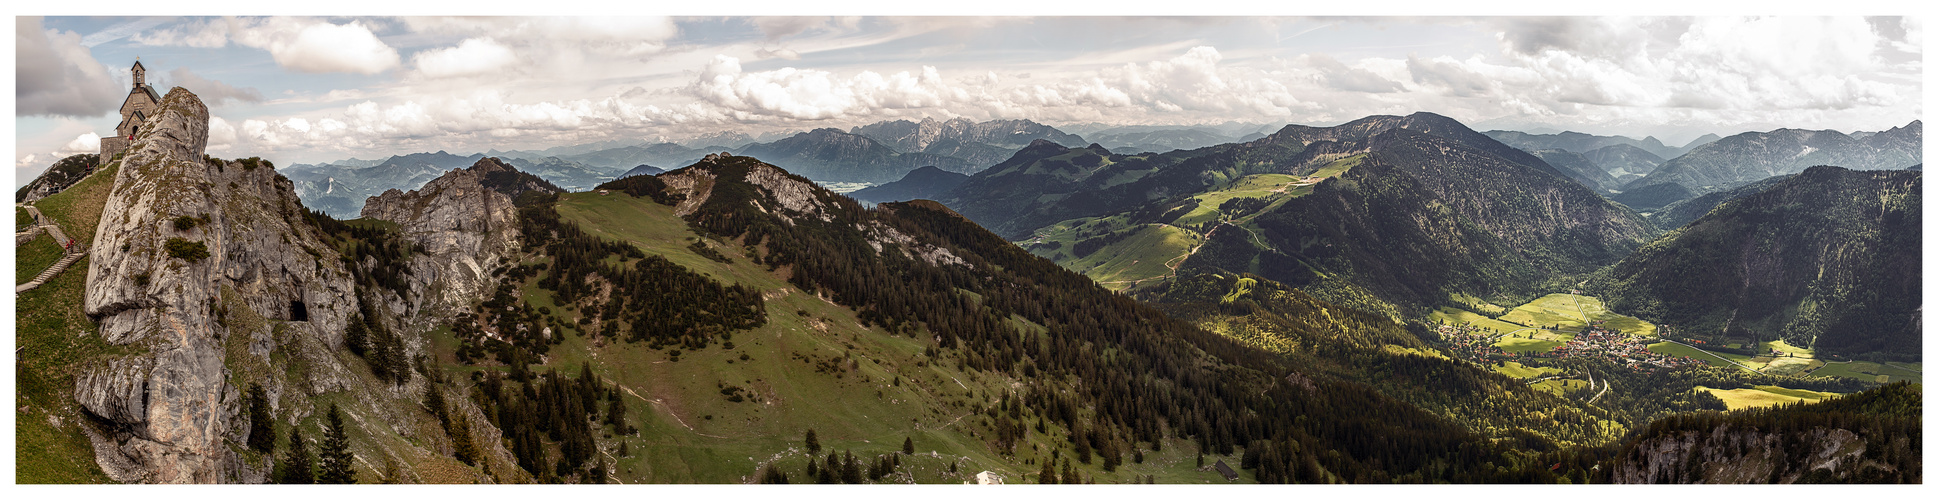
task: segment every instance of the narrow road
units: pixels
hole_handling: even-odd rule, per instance
[[[1605,394],[1610,389],[1610,383],[1605,377],[1602,381],[1602,390],[1589,400],[1587,402],[1588,404],[1592,404]]]

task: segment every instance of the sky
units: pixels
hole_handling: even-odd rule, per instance
[[[551,147],[609,140],[661,141],[729,130],[755,135],[921,118],[1028,119],[1047,124],[1180,125],[1230,123],[1331,125],[1373,114],[1440,113],[1476,128],[1656,137],[1673,147],[1700,136],[1788,128],[1878,131],[1922,117],[1922,22],[1921,18],[1788,16],[1614,17],[663,17],[606,15],[579,17],[17,17],[15,23],[15,182],[25,183],[62,156],[98,151],[99,135],[112,133],[131,83],[128,69],[138,57],[158,91],[179,85],[198,94],[212,110],[209,154],[224,157],[260,156],[284,165],[443,150],[458,153]]]

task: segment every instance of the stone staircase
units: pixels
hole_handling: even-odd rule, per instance
[[[66,254],[66,256],[42,272],[29,282],[17,285],[15,293],[19,293],[34,289],[43,284],[77,261],[86,256],[85,250]]]
[[[45,217],[32,205],[24,205],[25,209],[34,217],[38,224],[34,229],[24,233],[17,233],[17,246],[31,240],[39,230],[45,230],[54,239],[56,244],[68,250],[65,256],[28,282],[16,286],[16,294],[37,288],[88,254],[88,249],[84,247],[70,248],[75,242],[64,234],[59,226],[50,219]]]

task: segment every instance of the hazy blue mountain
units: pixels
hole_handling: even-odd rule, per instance
[[[1670,159],[1645,177],[1631,182],[1623,187],[1624,194],[1647,187],[1674,184],[1689,192],[1691,196],[1724,190],[1770,177],[1797,173],[1815,165],[1831,165],[1860,170],[1895,170],[1922,163],[1922,121],[1913,121],[1909,124],[1858,139],[1834,130],[1779,129],[1767,132],[1750,132],[1734,135],[1699,147],[1681,156]],[[1664,200],[1661,206],[1682,198]],[[1640,209],[1654,207],[1636,206]]]
[[[1643,149],[1627,144],[1616,144],[1580,153],[1583,157],[1594,163],[1610,176],[1616,180],[1618,184],[1609,184],[1610,188],[1618,188],[1623,184],[1645,176],[1665,161],[1662,157]]]
[[[1606,193],[1619,185],[1617,180],[1603,169],[1600,165],[1581,154],[1559,149],[1548,149],[1530,151],[1568,177],[1598,192]]]
[[[922,199],[932,199],[950,191],[970,177],[968,175],[946,171],[933,167],[923,167],[910,172],[900,180],[851,192],[846,194],[854,199],[878,203]]]
[[[1559,149],[1577,153],[1583,153],[1612,145],[1625,144],[1639,148],[1663,158],[1676,156],[1677,148],[1667,146],[1652,136],[1640,140],[1619,136],[1602,136],[1569,131],[1552,134],[1533,134],[1519,131],[1494,130],[1485,132],[1488,136],[1508,145],[1525,150]]]
[[[821,128],[769,143],[751,144],[732,152],[737,155],[753,156],[797,174],[822,182],[860,182],[885,183],[900,179],[908,172],[924,166],[934,166],[948,171],[969,172],[977,170],[975,165],[959,158],[925,153],[904,153],[867,137],[831,128]]]

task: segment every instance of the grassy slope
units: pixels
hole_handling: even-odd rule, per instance
[[[66,190],[33,203],[44,215],[54,219],[68,237],[80,240],[82,245],[91,245],[101,213],[114,182],[114,178],[120,167],[120,163],[114,163],[77,182]]]
[[[1776,386],[1757,386],[1753,388],[1719,389],[1699,386],[1698,389],[1706,391],[1723,400],[1730,410],[1764,407],[1803,401],[1813,402],[1837,396],[1833,393],[1784,388]]]
[[[1822,367],[1808,373],[1812,376],[1831,376],[1872,380],[1879,382],[1909,381],[1922,384],[1922,363],[1899,363],[1881,364],[1872,362],[1854,361],[1839,363],[1825,363]]]
[[[73,377],[79,367],[93,360],[131,353],[133,348],[110,346],[101,341],[93,325],[82,312],[82,297],[86,284],[85,259],[42,286],[16,296],[15,344],[22,349],[16,368],[16,407],[28,410],[16,413],[16,482],[21,483],[112,483],[94,462],[92,448],[79,426],[84,418],[73,398]],[[35,203],[42,213],[59,221],[70,236],[90,241],[116,169],[110,168],[99,171],[68,189]],[[23,247],[15,266],[30,266],[28,249]]]
[[[1312,184],[1294,186],[1302,177],[1282,174],[1257,174],[1239,178],[1225,186],[1191,196],[1199,202],[1199,206],[1168,224],[1147,224],[1133,228],[1124,215],[1073,219],[1060,222],[1038,230],[1031,240],[1020,243],[1037,255],[1056,261],[1060,266],[1085,275],[1112,290],[1123,290],[1150,283],[1156,279],[1172,274],[1171,265],[1203,243],[1205,237],[1188,227],[1232,218],[1216,209],[1223,203],[1234,198],[1264,198],[1272,200],[1266,207],[1254,213],[1268,212],[1287,200],[1311,193]],[[1074,244],[1085,239],[1079,232],[1093,235],[1126,230],[1136,233],[1081,258],[1074,257]],[[1363,156],[1354,156],[1332,162],[1313,173],[1311,177],[1330,178],[1343,173],[1359,163]],[[1036,243],[1059,243],[1055,250],[1035,248]],[[1250,230],[1249,216],[1233,222]]]
[[[852,450],[862,460],[899,448],[903,438],[913,438],[918,455],[934,452],[939,456],[903,458],[904,467],[920,482],[959,482],[982,470],[992,470],[1016,482],[1030,481],[1041,465],[1024,463],[1026,457],[1047,455],[1051,447],[1064,444],[1060,429],[1047,436],[1031,431],[1012,459],[1005,459],[983,442],[991,433],[982,414],[971,414],[975,401],[998,397],[1011,380],[964,374],[950,360],[929,364],[923,354],[926,342],[861,327],[853,311],[797,291],[783,279],[729,250],[733,265],[711,261],[686,249],[693,235],[668,207],[622,195],[566,194],[557,205],[560,214],[598,236],[631,242],[646,251],[720,280],[765,291],[770,324],[732,335],[733,350],[717,346],[682,353],[675,362],[670,353],[627,342],[594,347],[575,334],[553,349],[547,366],[575,372],[582,362],[593,361],[595,373],[626,388],[630,413],[643,431],[636,437],[622,437],[633,453],[618,460],[617,475],[623,482],[741,482],[751,480],[758,464],[774,461],[797,482],[806,465],[800,439],[807,429],[815,430],[825,452]],[[1167,482],[1209,482],[1216,474],[1196,471],[1185,443],[1166,443],[1163,453],[1152,454],[1143,465],[1128,463],[1113,474],[1103,474],[1095,465],[1078,467],[1101,482],[1126,481],[1134,474],[1153,474]],[[848,355],[859,362],[854,370],[817,371],[816,365]],[[726,385],[742,387],[759,396],[747,402],[729,402],[719,389]],[[556,307],[548,293],[527,288],[531,304]],[[959,461],[956,475],[946,474],[949,461]],[[611,451],[619,442],[607,441],[601,447]]]
[[[63,255],[61,248],[54,242],[51,235],[42,233],[24,245],[17,247],[16,262],[16,284],[22,284],[28,282],[44,270],[58,261]],[[86,269],[82,269],[83,276]]]

